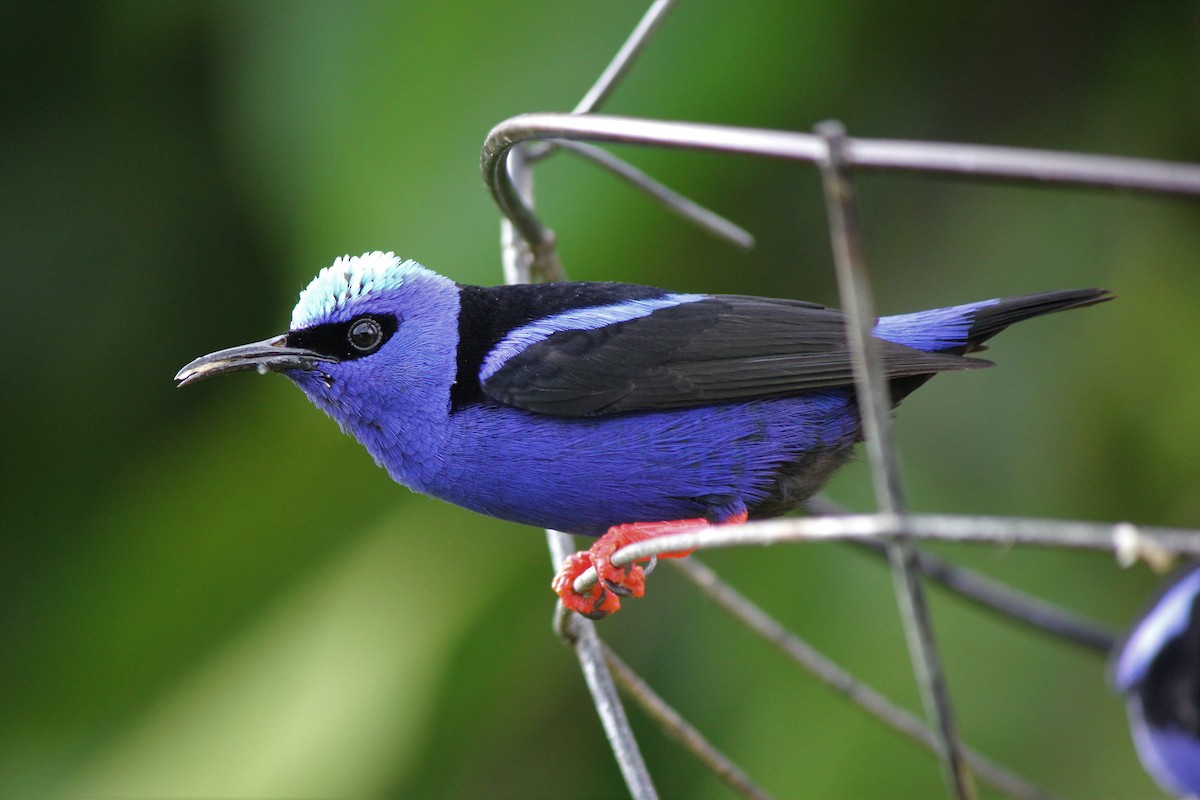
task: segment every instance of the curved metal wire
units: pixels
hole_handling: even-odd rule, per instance
[[[912,171],[1058,186],[1076,186],[1195,197],[1200,196],[1200,166],[1176,162],[981,145],[854,138],[845,139],[845,168]],[[814,134],[613,116],[537,113],[515,116],[495,126],[488,135],[481,154],[481,167],[485,181],[501,211],[517,228],[523,238],[535,248],[547,245],[547,230],[528,206],[522,203],[504,174],[503,164],[511,149],[522,142],[557,139],[644,145],[715,152],[734,153],[816,163],[824,157],[826,147],[822,138]]]
[[[841,297],[850,319],[848,327],[859,400],[880,513],[766,522],[704,529],[652,539],[621,549],[612,560],[617,566],[679,550],[829,539],[856,540],[884,548],[891,562],[914,670],[933,729],[856,682],[696,563],[683,570],[725,608],[862,707],[938,753],[948,785],[958,799],[977,796],[968,763],[987,781],[1018,798],[1043,797],[1044,792],[960,744],[919,577],[925,571],[982,603],[1097,650],[1110,648],[1114,636],[1098,626],[1007,590],[920,552],[912,543],[916,538],[1109,550],[1123,566],[1142,558],[1157,563],[1173,552],[1200,556],[1200,531],[1026,519],[908,514],[889,430],[890,405],[878,365],[873,362],[873,304],[858,242],[858,227],[849,172],[858,169],[896,169],[1015,181],[1200,196],[1200,166],[1126,158],[960,144],[852,139],[834,122],[810,134],[584,114],[603,102],[673,5],[673,0],[656,0],[620,52],[572,114],[526,114],[504,121],[489,133],[480,158],[485,181],[504,216],[502,243],[505,277],[510,282],[562,278],[553,234],[533,213],[530,163],[561,147],[587,157],[651,195],[670,210],[743,247],[752,241],[748,233],[662,185],[610,153],[582,142],[610,142],[747,154],[817,163],[823,173]],[[575,649],[623,775],[634,798],[655,798],[655,790],[614,688],[613,675],[648,712],[734,789],[748,798],[765,796],[738,768],[721,755],[599,641],[592,624],[558,608],[554,628]],[[552,558],[559,563],[572,547],[570,536],[548,530]],[[575,582],[585,592],[596,580],[591,569]]]
[[[941,671],[919,577],[920,557],[907,539],[927,538],[960,541],[982,541],[1112,550],[1123,564],[1172,552],[1200,555],[1200,537],[1196,532],[1046,521],[903,514],[903,496],[891,446],[880,429],[888,418],[886,394],[870,376],[866,354],[871,338],[866,334],[860,343],[852,342],[864,416],[881,514],[812,520],[783,520],[729,528],[714,528],[641,542],[617,553],[613,562],[620,565],[657,554],[697,548],[772,543],[820,538],[892,538],[890,555],[915,672],[933,728],[931,738],[954,796],[964,799],[977,796],[968,765],[979,760],[967,757],[958,739],[950,697]],[[518,142],[501,124],[485,146],[483,164],[490,189],[506,214],[506,276],[510,280],[529,280],[529,267],[551,278],[562,275],[554,250],[554,236],[540,223],[510,178],[525,169]],[[849,141],[834,131],[819,139],[827,145],[824,169],[844,307],[866,323],[874,318],[863,270],[856,263],[853,206],[845,172],[849,165]],[[599,712],[634,797],[653,797],[653,787],[620,707],[610,689],[611,679],[597,647],[578,643],[594,641],[591,626],[584,636],[572,635]],[[720,144],[778,157],[808,156],[811,139],[801,134],[723,129]],[[1106,163],[1109,178],[1125,169],[1146,191],[1165,174],[1161,164],[1103,157],[1069,157],[1056,167],[1064,175],[1093,158]],[[959,168],[967,163],[980,174],[999,174],[1015,164],[1034,174],[1061,154],[1034,153],[1032,158],[1002,160],[999,173],[984,163],[950,159],[947,163]],[[1168,190],[1200,195],[1200,167],[1170,164]],[[572,119],[577,138],[583,138],[589,123],[600,122],[598,139],[622,140],[604,126],[627,121],[620,118]],[[642,132],[664,125],[673,130],[682,125],[694,136],[716,127],[635,121]],[[530,128],[530,115],[510,121],[517,130]],[[583,591],[595,575],[590,570],[575,583]],[[519,274],[510,265],[523,258],[526,269]],[[634,176],[630,182],[645,188],[651,181]],[[1079,180],[1084,185],[1108,185],[1099,180]],[[564,132],[557,128],[546,132],[555,138]],[[1036,179],[1054,180],[1049,170]],[[692,146],[696,143],[673,141],[673,146]],[[725,149],[710,143],[699,149]],[[570,547],[557,539],[555,548]],[[536,119],[557,115],[532,115]]]

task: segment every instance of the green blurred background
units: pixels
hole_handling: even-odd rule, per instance
[[[624,791],[571,654],[550,635],[550,565],[541,533],[452,508],[402,490],[284,380],[239,376],[176,392],[170,376],[195,355],[282,331],[299,288],[335,255],[390,248],[464,282],[499,282],[498,217],[478,176],[478,151],[490,126],[516,113],[570,109],[642,15],[644,2],[560,3],[256,2],[2,3],[3,120],[0,130],[0,322],[4,343],[3,549],[0,576],[0,797],[614,797]],[[1031,323],[1003,335],[992,350],[998,369],[943,377],[905,403],[897,427],[911,501],[915,509],[1198,526],[1200,214],[1194,201],[978,184],[915,176],[867,175],[858,184],[879,308],[890,313],[1038,290],[1100,285],[1117,291],[1119,302]],[[605,110],[613,113],[800,130],[833,116],[862,136],[977,142],[1200,161],[1200,4],[1194,3],[684,2]],[[938,796],[942,784],[933,758],[875,725],[739,629],[664,568],[646,598],[601,626],[626,659],[768,789],[783,797]],[[773,294],[836,303],[820,186],[813,168],[751,159],[625,149],[622,155],[754,231],[760,245],[744,254],[710,238],[566,154],[538,168],[539,204],[574,278],[635,280],[683,290]],[[1107,692],[1102,659],[987,616],[935,590],[935,618],[964,732],[974,744],[1056,792],[1078,797],[1154,796],[1133,755],[1119,701]],[[705,561],[815,644],[911,709],[918,706],[886,568],[858,551],[822,544],[706,554]],[[939,548],[983,571],[1119,626],[1131,619],[1159,579],[1143,566],[1121,572],[1108,557],[1020,550]],[[664,796],[724,797],[721,786],[633,710],[644,752]],[[870,507],[869,475],[858,462],[832,484],[831,496],[858,509]]]

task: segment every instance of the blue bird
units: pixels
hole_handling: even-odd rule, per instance
[[[686,294],[633,284],[576,282],[490,287],[460,285],[392,252],[340,258],[319,273],[301,294],[287,333],[259,343],[219,351],[192,361],[175,376],[181,386],[209,376],[243,370],[281,372],[371,453],[396,481],[420,492],[501,519],[601,538],[593,548],[570,559],[553,584],[567,607],[596,618],[617,609],[619,596],[642,595],[642,568],[616,569],[607,557],[626,542],[696,525],[728,523],[780,515],[812,496],[851,456],[853,445],[862,438],[842,313],[810,302],[745,296]],[[895,404],[936,373],[990,366],[990,362],[963,357],[1009,325],[1030,317],[1111,299],[1106,290],[1089,289],[1037,294],[881,318],[874,329]],[[569,588],[574,577],[594,564],[602,578],[586,597]]]
[[[1165,791],[1176,796],[1200,796],[1200,567],[1191,567],[1174,580],[1140,619],[1119,649],[1113,672],[1113,684],[1125,696],[1135,747],[1146,770]]]

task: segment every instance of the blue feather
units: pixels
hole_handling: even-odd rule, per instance
[[[792,398],[667,411],[637,412],[609,417],[550,417],[497,405],[482,405],[463,411],[449,421],[451,433],[446,444],[445,471],[417,489],[478,512],[532,525],[594,536],[621,522],[706,517],[720,519],[741,508],[765,502],[778,485],[780,467],[800,457],[846,452],[858,434],[851,391],[829,390]],[[834,456],[829,471],[842,463]]]
[[[1156,599],[1134,627],[1119,650],[1114,666],[1113,681],[1115,688],[1125,695],[1132,733],[1138,754],[1146,770],[1165,791],[1182,797],[1200,794],[1200,568],[1193,567],[1181,575]]]
[[[882,339],[923,351],[934,352],[965,346],[969,337],[976,313],[979,309],[994,306],[999,303],[999,298],[962,305],[880,318],[873,330],[873,335]]]
[[[570,283],[488,288],[461,286],[395,254],[377,252],[339,260],[321,272],[302,293],[286,336],[205,356],[186,366],[176,378],[183,384],[213,374],[254,368],[281,372],[364,446],[398,483],[481,513],[538,526],[595,536],[620,523],[702,518],[770,517],[787,511],[812,495],[849,457],[861,434],[842,314],[810,303],[754,297],[681,294],[635,285]],[[1102,290],[1079,290],[997,300],[882,318],[875,330],[896,401],[937,373],[988,365],[963,356],[1013,321],[1109,299]]]
[[[1183,634],[1191,620],[1193,605],[1200,593],[1200,568],[1190,572],[1174,583],[1162,595],[1125,640],[1114,670],[1114,685],[1119,691],[1126,692],[1142,681],[1153,660],[1166,642]]]

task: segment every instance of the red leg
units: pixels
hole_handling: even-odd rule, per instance
[[[612,565],[611,558],[616,551],[635,542],[692,529],[710,524],[706,519],[696,518],[675,521],[630,523],[614,526],[601,536],[587,552],[579,552],[569,557],[552,583],[552,588],[561,599],[565,607],[594,619],[602,618],[620,608],[620,597],[642,597],[645,589],[645,575],[642,567],[635,563],[623,568]],[[590,566],[594,566],[600,579],[586,595],[576,592],[573,586],[575,579]],[[661,554],[662,559],[688,556],[692,550]],[[747,515],[744,511],[724,522],[730,524],[745,522]]]

